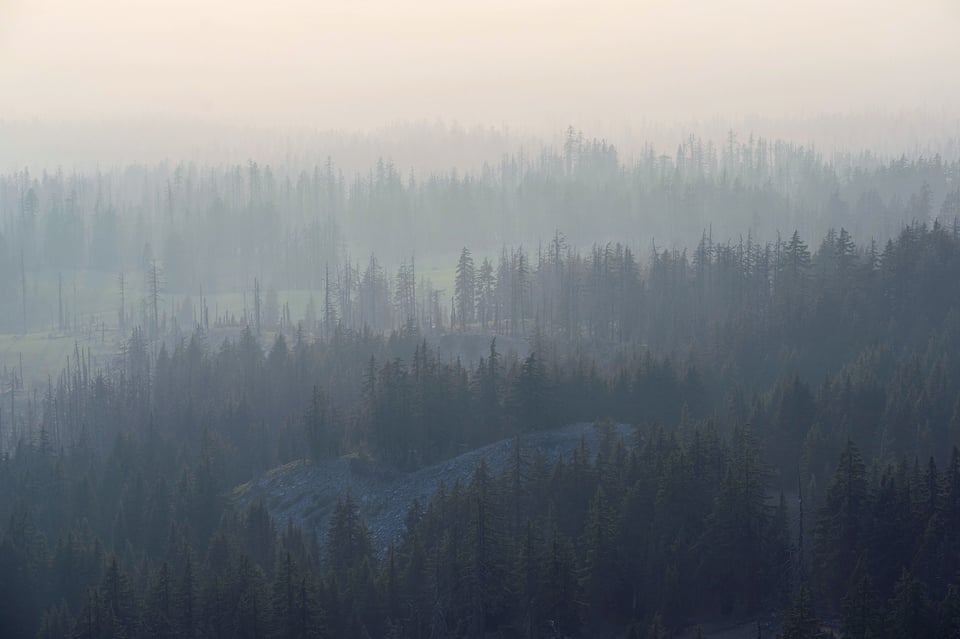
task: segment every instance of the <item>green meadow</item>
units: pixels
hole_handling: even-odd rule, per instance
[[[74,357],[78,349],[91,355],[94,368],[105,365],[118,354],[126,335],[121,335],[118,329],[121,299],[119,275],[94,271],[58,272],[43,271],[28,274],[27,291],[28,332],[24,334],[20,331],[0,333],[0,374],[4,379],[8,370],[22,367],[25,384],[28,389],[46,385],[48,378],[57,376]],[[456,257],[446,256],[440,259],[418,261],[418,285],[426,279],[434,289],[442,291],[441,303],[448,306],[454,287]],[[246,291],[234,291],[205,295],[211,328],[217,317],[231,317],[240,322],[245,310],[253,310],[252,288]],[[124,305],[128,319],[128,328],[139,324],[147,298],[142,275],[130,272],[124,278]],[[283,289],[277,291],[278,310],[287,304],[294,322],[304,319],[312,296],[317,314],[321,313],[322,291]],[[200,317],[200,295],[163,292],[159,299],[160,316],[177,317],[181,331],[188,334],[193,329],[182,321],[181,307],[189,297],[196,319]],[[62,331],[58,323],[61,300],[66,325]]]

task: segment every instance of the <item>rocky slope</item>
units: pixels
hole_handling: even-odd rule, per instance
[[[349,494],[356,501],[371,531],[375,549],[381,552],[404,532],[404,518],[415,499],[424,504],[441,485],[451,486],[457,482],[467,483],[481,461],[485,460],[493,475],[509,468],[513,457],[513,439],[505,439],[411,473],[390,472],[357,459],[346,458],[317,462],[301,460],[276,468],[255,479],[236,488],[234,492],[235,503],[242,508],[258,500],[263,501],[280,526],[290,520],[308,530],[315,529],[322,539],[325,534],[338,497]],[[551,464],[562,454],[569,454],[584,441],[590,450],[595,451],[600,440],[600,431],[590,423],[577,423],[554,430],[526,434],[521,437],[521,449],[528,458],[535,449]],[[616,428],[618,436],[630,437],[630,429],[624,425]]]

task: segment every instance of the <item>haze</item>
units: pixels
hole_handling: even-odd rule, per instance
[[[960,638],[960,0],[597,0],[273,0],[0,0],[0,639],[337,639],[625,639]]]
[[[754,0],[657,2],[480,2],[359,0],[352,2],[204,2],[17,0],[0,3],[0,118],[54,121],[125,117],[185,117],[247,125],[302,125],[332,128],[367,128],[398,120],[442,118],[449,121],[536,127],[553,132],[569,124],[622,123],[749,113],[769,115],[849,112],[866,109],[945,108],[959,103],[960,87],[949,63],[960,58],[960,12],[951,0],[772,3]]]

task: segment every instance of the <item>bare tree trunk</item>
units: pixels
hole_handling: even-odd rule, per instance
[[[125,281],[124,274],[121,270],[119,277],[120,297],[120,305],[118,323],[118,327],[122,335],[125,333]]]
[[[22,302],[23,335],[27,333],[27,316],[26,297],[27,293],[25,271],[24,254],[21,248],[20,264],[21,268],[21,280]]]
[[[258,338],[261,334],[261,308],[260,287],[259,280],[255,277],[254,284],[254,305],[255,325],[256,331]]]

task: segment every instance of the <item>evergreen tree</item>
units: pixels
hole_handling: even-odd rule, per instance
[[[813,639],[820,636],[819,623],[814,613],[813,604],[809,589],[806,584],[802,584],[790,607],[785,611],[782,635],[783,639]]]
[[[838,601],[843,591],[843,584],[852,572],[857,558],[861,537],[867,493],[865,469],[857,447],[849,440],[840,456],[840,461],[823,504],[818,513],[815,534],[815,568],[821,584],[821,588],[829,601]]]
[[[468,324],[472,324],[474,320],[476,297],[476,279],[474,263],[470,252],[465,246],[462,251],[456,268],[455,287],[455,299],[457,306],[456,310],[461,330],[465,329]]]

